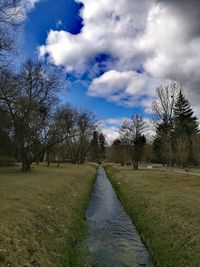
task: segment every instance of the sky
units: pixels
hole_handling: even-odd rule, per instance
[[[24,57],[32,57],[41,60],[45,59],[58,66],[63,66],[66,72],[68,90],[62,93],[62,101],[71,103],[78,106],[93,109],[104,128],[104,132],[110,141],[118,136],[118,129],[123,120],[136,113],[142,114],[148,121],[151,116],[151,104],[154,97],[156,87],[170,80],[176,80],[181,84],[195,111],[200,118],[200,4],[200,0],[62,0],[27,0],[29,4],[24,24],[23,41]]]

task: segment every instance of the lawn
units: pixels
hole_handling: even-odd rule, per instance
[[[141,170],[135,171],[125,167],[114,167],[107,164],[106,169],[107,173],[119,196],[125,208],[134,222],[144,241],[148,247],[157,265],[163,267],[200,267],[200,177],[190,175],[158,170]]]
[[[0,168],[0,262],[0,266],[10,266],[14,267],[31,266],[43,267],[58,266],[82,266],[82,252],[80,242],[87,233],[87,229],[84,217],[85,212],[89,199],[96,172],[96,167],[91,165],[71,165],[69,164],[58,167],[54,166],[47,167],[34,165],[33,170],[27,174],[21,173],[18,167],[4,168]]]

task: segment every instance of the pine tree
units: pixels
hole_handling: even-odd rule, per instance
[[[198,121],[196,117],[192,115],[194,114],[189,102],[184,95],[180,89],[180,91],[177,100],[175,104],[174,111],[174,129],[175,137],[179,137],[182,136],[190,138],[192,135],[197,133],[198,131]]]
[[[198,133],[198,122],[197,118],[193,115],[194,113],[191,107],[189,102],[181,90],[180,90],[174,109],[174,147],[176,154],[177,159],[177,163],[183,166],[181,167],[184,167],[187,162],[190,161],[191,163],[194,162],[195,155],[193,155],[192,144],[192,137]]]
[[[101,134],[100,132],[99,137],[99,151],[100,159],[103,160],[106,158],[106,144],[105,137],[102,132]]]
[[[153,143],[153,149],[156,163],[162,163],[163,165],[171,163],[170,162],[170,150],[169,141],[168,143],[169,138],[168,133],[167,135],[169,129],[169,125],[167,121],[166,121],[157,125],[156,130],[156,134]]]

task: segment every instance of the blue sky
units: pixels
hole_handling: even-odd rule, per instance
[[[57,0],[59,1],[51,0],[44,0],[35,4],[35,7],[27,14],[27,18],[25,22],[24,29],[24,38],[25,52],[27,56],[32,57],[36,55],[37,51],[36,52],[37,46],[44,44],[47,37],[48,32],[52,29],[59,30],[65,30],[73,34],[78,34],[82,27],[82,20],[79,14],[80,9],[82,5],[77,3],[72,0]]]
[[[184,86],[185,92],[195,109],[196,113],[200,114],[199,104],[200,98],[199,90],[200,82],[200,53],[200,34],[199,29],[200,1],[174,0],[105,0],[28,0],[32,7],[27,14],[24,24],[23,41],[23,56],[26,57],[51,59],[54,64],[65,68],[68,85],[68,91],[61,91],[62,102],[68,102],[81,107],[88,107],[93,109],[104,127],[104,131],[110,139],[115,138],[120,124],[124,119],[136,113],[142,114],[148,119],[151,115],[151,103],[155,96],[156,87],[171,79],[176,80]]]
[[[74,35],[79,34],[83,26],[83,22],[79,14],[80,10],[83,6],[82,4],[74,2],[73,0],[61,0],[57,1],[53,0],[43,0],[35,5],[35,7],[27,14],[27,18],[25,22],[24,29],[24,48],[25,56],[34,58],[38,56],[37,47],[45,43],[48,33],[51,29],[61,31],[59,30],[64,30]],[[69,102],[75,105],[82,107],[88,107],[94,110],[97,116],[97,118],[102,119],[124,117],[130,117],[134,111],[139,112],[143,110],[140,108],[129,108],[117,105],[115,103],[109,102],[105,99],[99,97],[95,98],[87,95],[87,87],[85,83],[81,83],[80,78],[76,81],[76,77],[74,77],[73,82],[69,82],[68,85],[69,90],[65,92],[62,92],[61,96],[63,102]],[[101,62],[102,55],[97,55],[98,57],[96,60]],[[90,78],[87,80],[90,81]]]

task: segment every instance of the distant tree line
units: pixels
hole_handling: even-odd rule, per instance
[[[105,160],[106,158],[106,142],[105,137],[102,132],[99,132],[95,130],[93,133],[93,135],[89,152],[89,160],[95,162],[101,162]]]
[[[153,115],[152,120],[154,122],[156,133],[152,140],[147,140],[144,134],[146,126],[143,118],[139,115],[132,116],[129,121],[125,121],[121,127],[119,139],[115,140],[111,146],[107,150],[107,161],[114,161],[122,164],[131,163],[136,170],[138,167],[138,163],[142,161],[146,163],[152,162],[170,166],[179,166],[183,168],[189,165],[200,165],[200,145],[199,122],[192,109],[188,100],[184,94],[181,86],[176,82],[172,81],[162,86],[159,86],[156,90],[156,97],[152,104],[152,111]]]
[[[146,143],[146,138],[144,134],[143,133],[146,126],[143,117],[137,114],[136,115],[131,117],[129,121],[124,121],[120,129],[120,138],[114,141],[112,145],[108,150],[107,157],[108,161],[114,159],[114,161],[119,162],[124,165],[125,163],[130,162],[131,162],[134,168],[134,169],[138,169],[138,165],[139,163],[142,159],[144,154]]]

